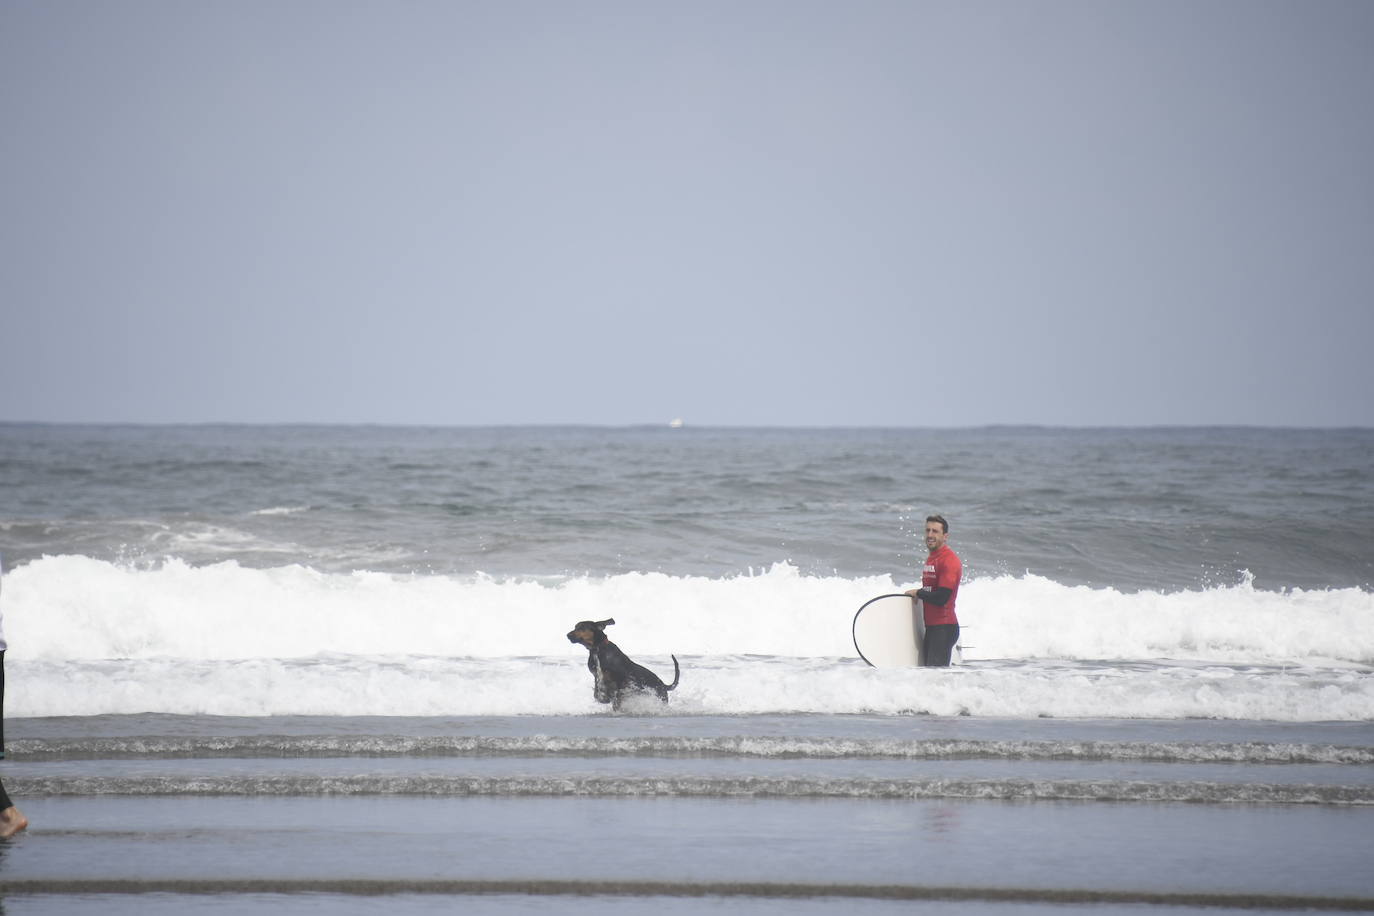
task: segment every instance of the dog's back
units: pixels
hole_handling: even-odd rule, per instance
[[[605,678],[614,684],[615,688],[621,691],[628,689],[652,691],[664,702],[668,702],[668,692],[677,686],[680,676],[680,668],[675,656],[670,656],[674,661],[675,675],[671,685],[665,684],[661,678],[649,669],[633,661],[611,641],[607,640],[592,651],[598,656],[597,663]]]

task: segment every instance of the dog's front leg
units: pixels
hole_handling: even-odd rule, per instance
[[[599,703],[611,703],[615,697],[615,691],[600,664],[600,660],[593,654],[594,698]]]

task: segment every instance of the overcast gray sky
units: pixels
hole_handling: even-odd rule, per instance
[[[598,423],[789,425],[1169,424],[1374,425],[1374,3],[1361,0],[940,1],[630,0],[0,0],[0,420],[156,422]]]

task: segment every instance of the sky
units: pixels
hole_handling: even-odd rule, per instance
[[[345,0],[0,0],[0,421],[105,423],[660,424],[767,426],[1189,425],[1374,426],[1374,2],[1351,0]]]

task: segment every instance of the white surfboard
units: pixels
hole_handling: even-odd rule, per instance
[[[888,594],[869,600],[855,614],[852,626],[853,642],[861,658],[874,667],[891,667],[918,666],[922,664],[924,629],[922,602],[903,594]]]

